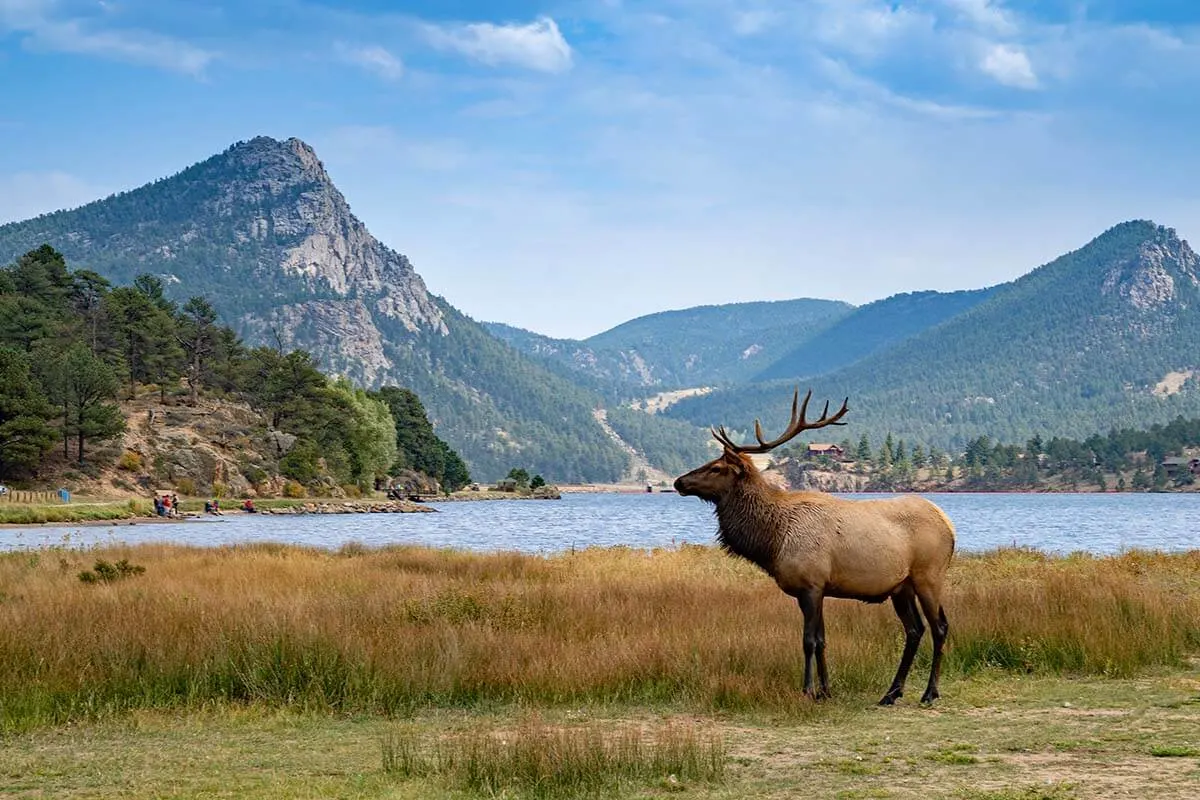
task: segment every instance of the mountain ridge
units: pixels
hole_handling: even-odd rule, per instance
[[[610,479],[623,472],[626,459],[591,416],[599,398],[488,335],[480,325],[431,293],[407,258],[374,238],[353,213],[313,149],[299,139],[278,140],[259,135],[163,179],[71,209],[0,226],[0,262],[48,242],[72,262],[124,285],[143,272],[161,277],[168,297],[208,296],[221,318],[250,343],[307,348],[325,369],[372,387],[391,381],[415,389],[426,403],[433,422],[482,479],[497,478],[517,464],[560,481]]]
[[[1020,441],[1031,435],[1081,437],[1116,426],[1135,427],[1200,412],[1200,382],[1187,377],[1172,395],[1155,394],[1155,388],[1168,373],[1195,374],[1200,358],[1193,343],[1200,340],[1200,259],[1173,230],[1142,219],[1117,224],[1082,246],[994,290],[986,300],[940,324],[841,369],[811,379],[815,397],[851,397],[853,437],[863,432],[879,437],[886,431],[941,447],[958,447],[983,432],[1004,441]],[[697,424],[725,424],[743,431],[756,415],[766,421],[779,418],[792,383],[759,384],[680,401],[664,413]]]
[[[589,384],[625,399],[642,396],[648,392],[682,388],[703,384],[724,384],[742,382],[800,341],[804,341],[852,311],[855,307],[843,301],[808,298],[705,305],[646,314],[582,340],[558,339],[501,323],[484,323],[490,332],[522,351],[559,365],[558,374],[578,375]]]

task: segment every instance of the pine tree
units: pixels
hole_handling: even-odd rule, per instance
[[[925,452],[921,445],[917,444],[913,448],[911,459],[912,464],[914,467],[919,469],[924,467],[927,462]]]
[[[870,464],[871,460],[871,447],[868,436],[865,432],[860,438],[856,451],[855,457],[857,462],[864,465]]]
[[[49,422],[54,412],[31,372],[28,356],[14,349],[0,346],[0,477],[11,477],[36,470],[44,454],[54,445],[55,434]]]
[[[197,401],[203,373],[208,357],[213,351],[216,340],[216,312],[208,301],[201,297],[191,297],[183,307],[180,322],[180,343],[186,354],[188,363],[187,376],[190,393],[190,404],[195,405]]]
[[[894,463],[895,459],[895,448],[892,433],[889,431],[886,436],[884,443],[880,451],[879,460],[879,466],[886,467]]]

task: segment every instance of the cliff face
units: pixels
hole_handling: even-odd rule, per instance
[[[261,136],[220,156],[228,162],[228,169],[234,176],[246,176],[223,182],[221,195],[211,206],[213,214],[241,220],[234,234],[241,241],[295,243],[281,250],[279,267],[284,274],[296,277],[309,292],[349,299],[321,305],[321,316],[331,321],[341,312],[343,332],[361,326],[376,315],[396,322],[411,333],[426,330],[444,335],[448,332],[441,312],[431,300],[423,281],[406,258],[378,242],[355,216],[310,146],[295,138],[282,143]],[[276,321],[290,330],[305,315],[293,313],[282,316]]]
[[[482,481],[499,477],[518,465],[560,481],[614,479],[624,467],[624,458],[591,417],[594,396],[520,355],[430,293],[408,259],[377,240],[355,216],[311,147],[299,140],[256,137],[159,181],[78,208],[0,227],[0,264],[47,242],[62,252],[73,269],[88,268],[124,285],[143,272],[160,276],[170,297],[181,302],[194,295],[206,296],[223,319],[251,344],[311,350],[321,368],[371,387],[397,383],[419,392],[434,425]]]

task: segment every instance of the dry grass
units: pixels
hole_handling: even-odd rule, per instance
[[[0,569],[0,730],[11,731],[145,708],[204,707],[232,702],[312,709],[396,714],[431,707],[484,708],[501,702],[540,705],[637,703],[699,711],[739,709],[810,713],[814,706],[801,695],[800,613],[772,582],[751,567],[704,546],[649,553],[621,548],[589,550],[547,558],[514,554],[478,554],[417,548],[319,550],[275,545],[204,548],[150,545],[87,551],[51,550],[2,555]],[[1135,553],[1116,558],[1049,558],[1022,550],[957,559],[947,603],[951,629],[942,694],[953,696],[955,678],[990,669],[1047,674],[1132,676],[1154,667],[1179,666],[1200,647],[1200,551],[1177,555]],[[828,601],[829,655],[835,695],[872,699],[885,689],[898,658],[902,635],[890,607]],[[111,584],[84,584],[77,576],[99,557],[144,565],[146,572]],[[927,639],[910,682],[923,682],[929,647]]]
[[[625,725],[615,732],[602,730],[599,726],[552,727],[536,719],[511,730],[491,731],[475,729],[457,736],[446,737],[429,742],[428,731],[418,726],[399,731],[389,731],[383,741],[383,772],[401,779],[434,779],[447,787],[491,797],[516,791],[520,796],[561,798],[593,796],[660,782],[673,788],[696,782],[721,783],[725,776],[727,753],[719,736],[701,737],[692,726],[667,725],[649,740],[639,727]]]

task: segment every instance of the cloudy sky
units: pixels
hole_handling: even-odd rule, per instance
[[[313,145],[357,214],[379,238],[411,258],[431,289],[477,319],[504,321],[556,336],[586,336],[643,313],[708,303],[810,296],[865,302],[903,290],[975,288],[1015,277],[1129,218],[1149,218],[1199,238],[1200,7],[1191,0],[915,0],[909,3],[868,0],[429,0],[320,3],[291,0],[0,0],[0,222],[71,206],[167,175],[253,135],[298,136]]]

